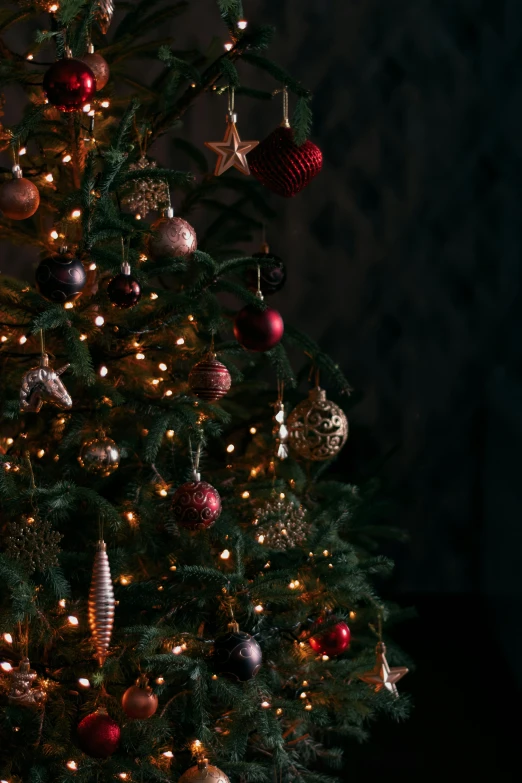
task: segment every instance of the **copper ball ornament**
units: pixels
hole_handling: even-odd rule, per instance
[[[36,287],[40,294],[50,301],[59,304],[72,301],[78,298],[81,294],[87,279],[84,267],[80,260],[63,251],[58,254],[49,257],[42,260],[36,270],[35,277]]]
[[[22,176],[22,172],[19,166],[15,165],[12,171],[14,176],[8,181],[3,183],[0,187],[0,209],[5,217],[14,220],[24,220],[34,215],[38,208],[40,203],[40,197],[39,192],[34,183]]]
[[[93,72],[90,67],[80,60],[68,56],[52,64],[43,77],[43,87],[45,95],[48,101],[59,110],[63,112],[70,112],[80,110],[93,99],[96,91],[96,80]]]
[[[78,59],[88,67],[94,75],[96,82],[96,91],[102,90],[108,83],[110,76],[110,70],[107,62],[102,55],[94,51],[94,46],[90,44],[88,53],[82,57]]]
[[[277,345],[282,338],[284,331],[284,322],[279,312],[273,308],[268,307],[264,310],[254,305],[247,305],[237,313],[234,323],[234,334],[238,342],[246,349],[258,352],[268,351]]]
[[[220,515],[221,511],[221,497],[215,488],[207,482],[201,481],[200,474],[196,473],[193,481],[186,482],[177,489],[173,496],[171,507],[175,522],[182,527],[192,530],[203,530],[213,525]]]
[[[123,695],[122,700],[122,707],[127,716],[132,719],[138,719],[142,720],[147,719],[154,715],[158,707],[158,698],[153,692],[150,686],[140,679],[132,686],[127,689]]]
[[[103,477],[107,477],[119,467],[120,453],[118,446],[112,439],[102,435],[102,437],[90,439],[82,445],[81,451],[78,460],[81,466],[90,473]]]
[[[188,382],[191,390],[198,398],[208,402],[214,402],[225,396],[230,389],[231,385],[231,376],[226,366],[217,360],[215,354],[210,354],[192,368],[189,374]]]
[[[229,779],[225,773],[215,766],[208,764],[208,759],[200,759],[196,765],[188,769],[179,779],[178,783],[230,783]]]
[[[350,646],[351,634],[349,627],[344,621],[340,621],[335,625],[322,632],[317,633],[309,639],[309,643],[313,650],[322,655],[327,655],[331,657],[337,656],[343,652]],[[320,626],[323,621],[319,620],[316,625]]]
[[[88,755],[94,758],[107,758],[113,754],[119,747],[121,731],[118,723],[109,716],[102,708],[88,715],[78,724],[77,731],[78,744],[83,751]]]
[[[300,457],[314,461],[321,461],[329,459],[337,455],[346,442],[349,428],[347,418],[343,410],[337,405],[331,401],[327,400],[325,391],[319,387],[310,390],[308,398],[299,403],[289,416],[287,420],[290,448]]]
[[[245,682],[256,676],[262,666],[262,651],[257,641],[250,635],[240,630],[237,623],[233,622],[228,625],[228,632],[216,638],[212,652],[211,667],[215,674],[221,675],[239,682]]]
[[[109,282],[107,288],[108,297],[114,306],[124,309],[130,308],[136,305],[139,301],[141,297],[141,288],[137,279],[131,275],[130,265],[127,263],[123,263],[121,272],[116,275]]]
[[[173,210],[169,208],[164,216],[157,220],[151,227],[153,234],[149,239],[148,248],[149,253],[153,260],[158,260],[162,258],[186,257],[192,254],[197,248],[197,238],[195,230],[186,220],[174,216]]]
[[[252,175],[266,187],[273,192],[284,197],[293,197],[306,187],[315,176],[322,170],[322,152],[312,141],[306,141],[299,147],[294,141],[294,131],[289,127],[279,126],[249,154],[249,162]]]

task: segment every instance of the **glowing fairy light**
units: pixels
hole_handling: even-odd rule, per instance
[[[94,263],[90,263],[88,268],[90,272],[91,271],[95,271],[97,267],[96,263],[92,262]]]
[[[107,100],[105,100],[101,102],[101,107],[104,108],[109,108],[110,106],[110,102]]]
[[[158,298],[158,294],[154,292],[153,291],[150,295],[150,299],[152,300],[156,300]]]
[[[12,644],[13,642],[13,638],[11,634],[7,632],[3,634],[3,638],[6,643],[8,644]]]
[[[231,444],[227,445],[226,451],[229,453],[231,453],[233,452],[235,448],[234,444]]]
[[[261,613],[264,611],[264,607],[260,604],[259,604],[254,607],[254,611],[257,613]]]
[[[262,534],[260,534],[257,539],[257,540],[259,544],[263,544],[265,540],[265,536]]]
[[[53,182],[53,174],[51,173],[49,173],[45,175],[45,180],[50,183]]]
[[[37,457],[41,459],[45,454],[45,450],[43,449],[39,449],[37,452]]]
[[[88,103],[82,107],[82,111],[85,113],[86,113],[90,112],[91,108],[91,105]]]
[[[94,322],[96,326],[101,327],[105,322],[105,320],[103,316],[99,315],[95,318]]]
[[[5,672],[9,672],[12,670],[12,666],[9,662],[5,661],[4,660],[1,664],[0,662],[0,668]]]
[[[34,55],[32,54],[28,54],[26,57],[27,60],[30,61],[34,59]]]
[[[87,339],[87,335],[83,333],[79,336],[80,341],[85,341]]]
[[[102,365],[99,370],[99,374],[102,378],[103,377],[107,376],[108,372],[108,368],[104,365]]]
[[[90,688],[90,680],[86,678],[79,678],[78,680],[78,684],[83,688],[87,689]]]
[[[19,155],[21,156],[27,154],[27,148],[24,146],[19,149]]]
[[[172,651],[174,655],[180,655],[182,652],[183,651],[181,646],[179,645],[178,645],[174,647]]]
[[[135,356],[136,359],[139,360],[144,360],[145,358],[145,354],[141,352],[138,352]]]
[[[158,367],[160,370],[161,371],[167,371],[167,366],[165,363],[161,362],[162,363],[159,363]]]
[[[71,212],[71,218],[74,219],[78,219],[81,215],[81,211],[80,209],[76,209]]]
[[[266,700],[262,702],[261,705],[262,708],[266,709],[270,707],[270,703]]]
[[[176,342],[177,345],[182,345],[186,342],[185,341],[183,337],[181,337],[177,339]]]
[[[165,396],[168,397],[169,397],[173,395],[173,391],[169,389],[165,391]]]
[[[67,154],[62,157],[62,162],[65,163],[69,163],[72,159],[71,155],[69,154]]]
[[[67,768],[71,770],[72,771],[76,771],[78,768],[76,761],[72,760],[69,760],[66,764]]]
[[[79,625],[79,621],[77,617],[72,615],[71,615],[69,616],[68,617],[68,621],[71,626],[77,626]]]
[[[244,491],[241,496],[244,499],[248,499],[250,496],[250,492],[248,491]]]
[[[74,303],[71,301],[64,303],[64,309],[71,309],[74,307]]]
[[[228,42],[224,44],[224,48],[226,51],[230,51],[232,49],[233,45],[231,42]]]
[[[162,753],[162,754],[165,758],[172,759],[174,756],[173,752],[169,750]]]
[[[253,435],[256,434],[257,430],[257,428],[255,427],[251,427],[249,431],[251,432],[249,433]]]
[[[230,551],[227,549],[226,549],[222,551],[220,555],[220,559],[224,560],[228,560],[230,557]]]
[[[237,27],[241,30],[247,29],[246,28],[248,24],[247,20],[242,19],[237,22]]]
[[[54,240],[58,239],[59,235],[57,231],[56,230],[52,230],[50,233],[50,237]]]
[[[58,604],[61,608],[65,608],[66,606],[66,599],[60,599],[58,603]]]
[[[159,676],[161,677],[156,678],[155,682],[159,685],[164,684],[165,681],[163,677]]]
[[[19,338],[19,344],[23,345],[24,344],[27,342],[27,336],[23,335]]]
[[[173,438],[175,433],[174,430],[167,430],[166,435],[169,438]]]

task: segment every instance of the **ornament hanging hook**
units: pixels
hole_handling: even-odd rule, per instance
[[[285,84],[284,86],[273,91],[272,94],[274,96],[278,94],[282,93],[283,97],[283,119],[281,123],[282,127],[290,128],[289,113],[289,101],[288,88]]]

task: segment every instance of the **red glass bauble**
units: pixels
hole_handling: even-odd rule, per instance
[[[23,177],[19,176],[12,179],[4,183],[0,187],[0,209],[5,217],[14,220],[21,220],[29,218],[37,211],[40,201],[39,191],[33,182]]]
[[[90,68],[94,75],[96,82],[96,91],[102,90],[108,83],[110,76],[110,70],[107,61],[97,52],[91,51],[79,59]]]
[[[260,352],[269,350],[279,343],[284,333],[284,323],[279,311],[269,307],[263,310],[253,305],[247,305],[237,313],[234,324],[234,334],[239,343],[246,349]]]
[[[110,300],[113,305],[122,308],[130,308],[137,304],[141,297],[141,288],[137,280],[130,274],[122,272],[111,279],[108,284],[107,291]]]
[[[293,197],[309,184],[312,179],[322,170],[322,152],[312,141],[307,141],[299,146],[293,140],[294,131],[290,128],[284,127],[278,127],[264,140],[251,151],[248,158],[251,172],[263,185],[276,194],[286,197]]]
[[[81,61],[73,58],[64,58],[53,64],[46,72],[43,79],[43,88],[48,101],[60,111],[67,112],[78,110],[93,99],[96,89],[96,79],[91,69]]]
[[[227,367],[216,359],[215,355],[210,355],[198,363],[191,369],[188,380],[191,391],[200,399],[210,402],[214,402],[226,395],[231,386],[231,377]]]
[[[350,629],[344,621],[340,621],[335,625],[331,627],[324,632],[311,637],[309,641],[310,645],[315,652],[332,657],[340,654],[346,650],[349,646],[351,637]],[[320,619],[317,624],[323,623]]]
[[[199,478],[184,484],[177,489],[172,500],[172,509],[174,520],[178,525],[192,530],[205,529],[213,525],[221,513],[221,499],[219,494],[213,486]]]
[[[82,719],[77,728],[78,742],[81,749],[90,756],[96,758],[106,758],[113,754],[119,747],[121,730],[117,722],[110,718],[104,710],[98,710]]]
[[[136,719],[147,719],[154,715],[158,707],[158,697],[154,694],[149,686],[144,687],[137,684],[128,688],[123,695],[122,700],[122,706],[124,711],[129,718]]]

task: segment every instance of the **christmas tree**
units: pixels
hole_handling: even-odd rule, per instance
[[[336,475],[335,460],[349,435],[345,409],[351,388],[334,361],[317,344],[283,320],[271,296],[287,286],[285,264],[266,245],[252,254],[279,196],[296,196],[321,171],[320,149],[309,140],[311,95],[299,81],[265,56],[274,30],[245,20],[240,0],[217,0],[224,27],[204,51],[177,47],[157,34],[165,23],[186,11],[187,3],[138,2],[114,9],[112,0],[25,0],[17,6],[4,3],[0,16],[2,89],[24,88],[25,106],[18,123],[0,127],[0,147],[13,164],[2,169],[0,238],[11,246],[35,246],[41,256],[31,281],[3,276],[0,287],[2,384],[0,574],[0,779],[12,783],[184,780],[247,781],[326,781],[339,768],[346,739],[365,740],[371,720],[380,712],[399,718],[407,714],[408,698],[399,698],[396,683],[406,672],[404,654],[386,646],[388,625],[401,612],[380,597],[376,581],[391,570],[390,560],[375,553],[380,528],[371,495]],[[184,136],[183,117],[196,100],[222,101],[228,121],[203,151]],[[245,141],[237,109],[245,100],[272,100],[282,112],[265,141]],[[167,133],[173,160],[186,162],[185,171],[160,165],[150,156],[153,144]],[[21,51],[14,29],[39,28],[28,51]],[[248,85],[256,69],[266,82],[266,91]]]

